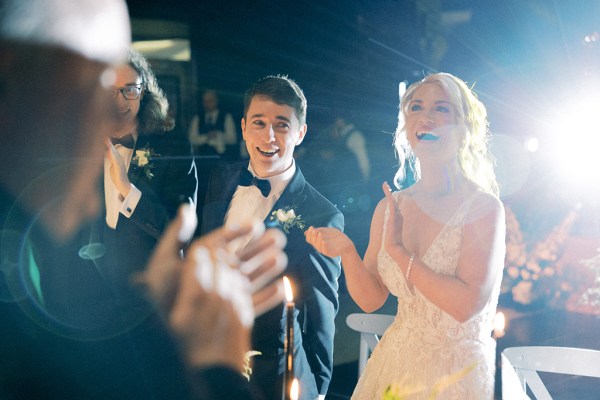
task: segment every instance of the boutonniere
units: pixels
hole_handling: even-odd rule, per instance
[[[289,207],[285,207],[285,208],[274,211],[271,214],[270,220],[275,220],[279,223],[286,234],[290,234],[289,233],[290,228],[295,227],[299,228],[301,230],[305,228],[305,224],[300,215],[296,215],[294,209]]]
[[[151,162],[154,158],[160,156],[160,155],[156,153],[148,146],[141,149],[137,149],[133,158],[132,159],[132,163],[143,169],[144,173],[150,181],[154,176],[151,169],[154,169],[154,165]]]
[[[263,354],[262,353],[258,351],[254,350],[250,350],[245,353],[244,360],[245,364],[244,367],[244,371],[242,374],[249,382],[251,378],[251,376],[253,371],[250,365],[251,358],[255,356],[259,356]]]

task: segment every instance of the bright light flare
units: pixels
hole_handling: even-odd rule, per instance
[[[500,311],[496,313],[494,320],[494,330],[493,328],[494,337],[497,338],[503,337],[505,335],[506,319],[505,314],[501,311]]]
[[[589,43],[596,42],[600,40],[600,33],[596,32],[594,32],[590,34],[585,36],[584,38],[584,42]]]
[[[526,140],[524,144],[525,148],[531,153],[534,153],[538,151],[540,145],[539,140],[535,137],[531,137]]]
[[[406,81],[401,81],[399,84],[399,89],[398,87],[399,93],[399,98],[402,99],[402,98],[405,93],[407,89],[407,85]]]
[[[600,181],[600,158],[597,153],[600,148],[600,95],[594,95],[580,96],[577,101],[569,102],[561,102],[560,108],[556,113],[559,117],[551,126],[556,127],[550,132],[551,136],[547,138],[550,154],[551,164],[549,170],[556,176],[557,186],[575,195],[586,197],[593,194],[597,194]],[[593,90],[593,85],[588,90]]]
[[[494,133],[490,145],[490,149],[496,161],[496,167],[495,172],[501,191],[501,196],[509,195],[519,191],[526,183],[530,173],[532,153],[528,152],[523,142],[517,140],[509,135],[504,134]]]
[[[290,399],[293,400],[298,400],[299,396],[299,383],[297,378],[294,378],[290,389]]]

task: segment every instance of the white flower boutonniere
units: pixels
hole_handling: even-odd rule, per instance
[[[301,230],[305,228],[305,224],[300,215],[296,215],[293,208],[286,207],[283,209],[279,209],[271,213],[270,220],[275,220],[279,223],[286,234],[289,234],[290,228],[295,227],[299,228]]]
[[[146,148],[139,149],[135,151],[135,155],[132,159],[132,163],[143,169],[144,172],[149,181],[154,177],[152,170],[154,167],[151,162],[153,158],[160,156],[160,155],[155,153],[150,147],[144,147]]]
[[[259,356],[263,354],[262,353],[258,351],[254,350],[250,350],[245,353],[244,362],[245,360],[244,371],[242,374],[249,382],[253,371],[251,366],[250,365],[251,358],[255,356]]]

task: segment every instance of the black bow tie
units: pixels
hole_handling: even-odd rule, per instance
[[[120,138],[112,137],[110,139],[113,144],[115,146],[119,144],[120,145],[129,149],[133,149],[134,148],[135,140],[132,134],[129,134],[125,136]]]
[[[252,175],[250,171],[246,169],[243,169],[240,175],[240,179],[239,186],[256,186],[261,192],[264,197],[268,197],[271,189],[271,185],[269,181],[264,179],[260,179]]]

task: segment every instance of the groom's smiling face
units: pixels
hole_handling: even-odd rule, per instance
[[[274,103],[269,97],[261,96],[256,96],[252,100],[246,114],[241,123],[242,131],[250,158],[251,167],[258,176],[264,178],[280,174],[286,170],[292,165],[294,148],[303,141],[307,128],[306,124],[301,125],[292,106]]]

